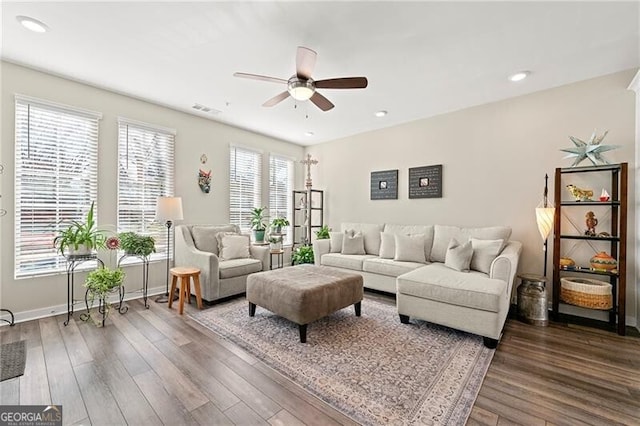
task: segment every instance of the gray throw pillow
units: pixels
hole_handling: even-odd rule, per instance
[[[493,261],[502,251],[505,243],[503,239],[490,240],[486,240],[474,238],[470,239],[473,249],[473,253],[470,265],[471,269],[489,274],[491,265]]]
[[[360,232],[354,233],[353,229],[344,232],[343,239],[342,249],[341,254],[358,255],[362,255],[366,254],[364,247],[364,235]]]
[[[381,232],[380,235],[381,239],[381,243],[380,248],[379,257],[383,259],[393,259],[395,256],[396,247],[395,249],[395,237],[393,233],[387,232]]]
[[[398,261],[402,261],[422,263],[426,263],[425,252],[425,234],[403,235],[395,234],[395,253],[394,260]]]
[[[445,257],[445,266],[458,271],[465,272],[469,271],[470,264],[473,253],[473,249],[471,241],[461,244],[456,240],[452,238],[447,249]]]
[[[330,253],[340,253],[342,249],[343,240],[343,236],[344,234],[340,232],[331,232],[329,233],[330,237]]]
[[[228,260],[244,258],[250,258],[250,237],[247,235],[225,232],[217,235],[220,253],[219,257],[223,260]]]

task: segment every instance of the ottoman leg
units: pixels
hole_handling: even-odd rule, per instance
[[[249,316],[252,317],[255,315],[256,308],[256,304],[249,302]]]
[[[307,325],[308,324],[303,324],[305,325],[299,325],[300,342],[302,343],[306,343]]]
[[[409,322],[409,318],[411,318],[407,315],[399,314],[400,319],[401,323],[406,324],[410,323]]]
[[[361,302],[354,303],[355,315],[359,317],[361,316]]]

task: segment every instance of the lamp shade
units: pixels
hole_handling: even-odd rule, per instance
[[[158,197],[157,201],[156,212],[156,220],[160,222],[179,220],[182,220],[183,218],[182,202],[181,197]]]
[[[554,218],[555,212],[555,208],[551,207],[539,207],[535,209],[536,211],[536,220],[539,231],[543,241],[546,241],[550,234],[553,227]]]

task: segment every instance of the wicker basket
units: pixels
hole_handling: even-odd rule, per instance
[[[607,310],[613,308],[612,291],[612,285],[606,282],[592,279],[572,278],[562,278],[561,283],[560,300],[566,303],[586,308],[592,309]]]

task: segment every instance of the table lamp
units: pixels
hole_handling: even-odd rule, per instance
[[[158,197],[156,209],[156,221],[161,222],[165,222],[167,229],[167,248],[166,271],[166,290],[164,295],[161,295],[155,299],[155,302],[160,303],[166,303],[169,299],[169,266],[171,254],[170,250],[172,246],[170,243],[170,231],[174,220],[183,220],[183,214],[181,197]],[[176,300],[175,294],[171,296]]]

